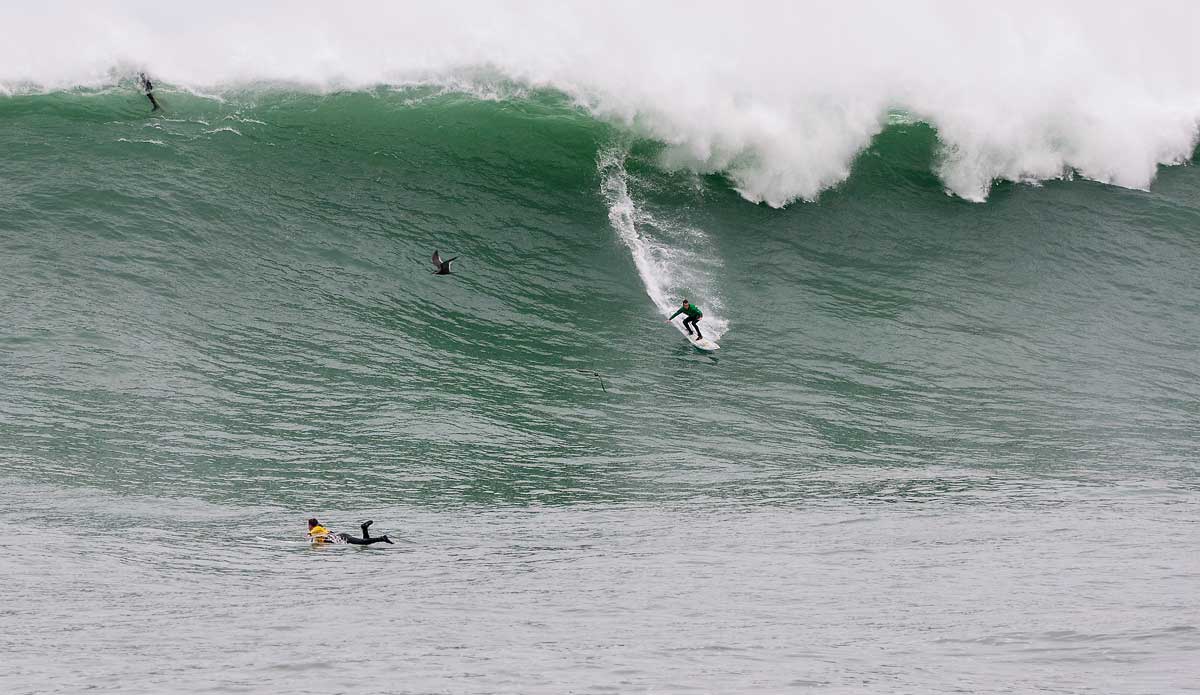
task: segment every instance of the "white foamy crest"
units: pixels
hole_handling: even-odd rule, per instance
[[[715,341],[728,330],[729,323],[719,315],[722,307],[714,276],[721,263],[712,257],[702,257],[690,249],[704,249],[707,240],[704,232],[685,225],[667,223],[637,206],[628,190],[629,177],[624,166],[625,153],[621,149],[614,148],[600,152],[597,167],[601,177],[601,189],[608,204],[610,223],[630,252],[647,294],[664,317],[673,314],[685,297],[694,302],[704,311],[702,333]],[[686,331],[678,322],[674,325],[682,334]]]
[[[118,142],[132,143],[149,144],[160,146],[166,146],[166,142],[156,139],[130,139],[122,137],[117,139]]]
[[[1160,165],[1183,162],[1194,154],[1200,110],[1200,48],[1192,33],[1200,23],[1200,4],[1192,0],[1146,0],[1135,4],[1085,0],[1015,0],[993,4],[922,0],[901,3],[804,1],[647,3],[624,0],[590,4],[537,1],[416,3],[341,3],[311,0],[213,1],[202,15],[156,0],[99,1],[49,0],[0,6],[0,93],[112,84],[143,68],[164,83],[203,94],[278,82],[316,90],[411,84],[455,85],[466,93],[506,95],[488,85],[493,75],[519,84],[559,89],[596,114],[668,143],[662,164],[702,172],[722,172],[748,200],[779,206],[797,199],[811,200],[847,177],[854,158],[886,124],[888,111],[905,111],[937,127],[943,148],[937,170],[950,193],[982,201],[995,179],[1039,180],[1076,174],[1122,186],[1146,189]]]

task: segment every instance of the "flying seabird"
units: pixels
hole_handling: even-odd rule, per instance
[[[432,263],[437,269],[433,271],[433,274],[442,275],[447,275],[451,274],[450,264],[459,257],[454,257],[447,260],[442,260],[438,251],[436,249],[432,256]]]

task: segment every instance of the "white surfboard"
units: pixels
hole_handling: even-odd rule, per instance
[[[690,343],[698,349],[709,352],[714,351],[720,348],[718,344],[706,338],[696,339],[688,335],[687,337]]]
[[[716,342],[706,338],[702,338],[698,340],[681,325],[673,321],[668,321],[696,348],[704,351],[711,352],[721,348]]]

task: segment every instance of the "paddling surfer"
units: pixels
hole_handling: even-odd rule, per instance
[[[313,544],[333,544],[344,543],[358,545],[369,545],[374,543],[383,542],[393,544],[387,535],[376,537],[370,537],[368,530],[373,521],[369,520],[361,525],[362,538],[358,538],[346,533],[333,534],[327,529],[315,518],[309,518],[308,523],[308,530],[307,535]]]

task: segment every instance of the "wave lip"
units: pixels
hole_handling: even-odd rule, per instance
[[[530,2],[350,7],[300,0],[243,6],[219,0],[211,14],[179,22],[174,10],[141,0],[114,7],[66,1],[0,12],[11,39],[0,46],[0,93],[110,85],[144,68],[164,83],[207,94],[249,85],[282,84],[315,91],[437,84],[483,95],[496,80],[564,93],[595,115],[666,143],[661,164],[703,173],[722,172],[747,200],[779,207],[798,200],[812,201],[847,178],[854,158],[871,144],[892,111],[904,111],[936,128],[943,148],[936,171],[950,194],[984,201],[994,180],[1037,181],[1076,175],[1130,188],[1148,188],[1159,166],[1187,161],[1195,152],[1200,111],[1200,46],[1190,34],[1200,22],[1200,5],[1189,0],[1152,0],[1131,8],[1068,0],[1049,5],[1020,0],[993,7],[917,0],[893,7],[762,1],[739,13],[718,2],[691,3],[685,8],[618,1],[600,6]]]

